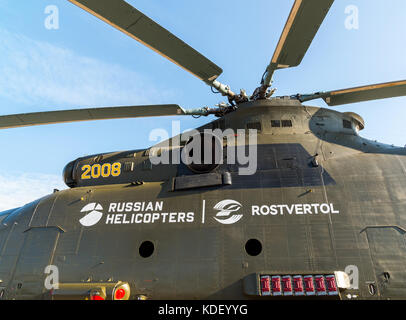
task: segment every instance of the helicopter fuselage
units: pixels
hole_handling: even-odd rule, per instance
[[[255,174],[239,175],[239,164],[221,164],[210,172],[196,173],[183,164],[151,164],[148,150],[126,151],[80,158],[65,168],[65,180],[72,188],[56,192],[0,217],[0,290],[4,299],[40,299],[57,296],[59,290],[48,290],[44,284],[48,275],[44,270],[49,265],[56,266],[58,271],[57,283],[88,284],[89,288],[102,283],[127,282],[131,288],[131,298],[144,297],[152,299],[224,299],[279,298],[274,296],[264,297],[260,289],[261,276],[327,275],[350,268],[355,273],[350,286],[331,298],[353,299],[358,298],[369,299],[406,298],[406,277],[403,270],[406,260],[405,228],[406,194],[406,149],[382,144],[362,138],[357,133],[365,125],[359,116],[316,107],[304,107],[296,100],[280,98],[245,103],[239,106],[239,112],[229,114],[198,129],[257,129],[257,158]],[[76,289],[66,295],[75,299]]]

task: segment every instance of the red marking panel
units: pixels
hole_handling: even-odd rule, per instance
[[[270,276],[261,276],[261,293],[263,296],[267,296],[271,295],[271,280]]]
[[[300,296],[304,295],[304,290],[303,277],[299,275],[297,275],[293,277],[293,283],[294,293],[296,296]]]
[[[335,277],[334,275],[327,275],[325,278],[326,282],[327,290],[328,295],[338,295],[338,290]]]
[[[306,295],[315,295],[315,290],[314,285],[313,276],[312,276],[307,275],[303,277],[304,283],[304,287]]]
[[[307,274],[303,275],[290,275],[286,274],[278,275],[261,275],[259,279],[260,291],[260,296],[328,296],[340,296],[336,278],[334,274],[325,274],[311,275]]]
[[[282,290],[284,295],[287,296],[293,295],[292,282],[292,277],[290,276],[283,276],[282,279]]]
[[[325,295],[327,294],[326,289],[325,280],[324,282],[324,277],[321,275],[316,275],[314,278],[316,286],[316,291],[317,295]]]
[[[274,296],[277,296],[282,294],[281,283],[281,277],[279,276],[272,276],[272,291]]]

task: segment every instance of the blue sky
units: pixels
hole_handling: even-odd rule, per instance
[[[224,100],[221,96],[212,94],[205,84],[170,62],[65,0],[0,0],[0,114],[7,114],[88,107],[169,103],[177,103],[186,109],[212,105]],[[299,67],[276,72],[273,85],[278,88],[277,95],[286,95],[338,89],[361,85],[406,79],[406,18],[406,0],[336,0],[304,59]],[[294,0],[215,1],[211,0],[130,0],[129,2],[223,68],[224,72],[218,80],[231,86],[235,92],[244,87],[250,94],[255,88],[272,55]],[[171,129],[171,120],[182,119],[181,129],[193,128],[213,119],[173,118],[165,117],[77,123],[4,130],[0,131],[0,210],[19,205],[51,192],[54,187],[63,188],[61,173],[65,163],[85,155],[111,151],[137,149],[149,146],[148,135],[155,128]],[[381,142],[403,146],[406,142],[404,120],[406,116],[406,97],[336,107],[336,111],[355,111],[365,119],[366,127],[361,135]],[[345,29],[345,7],[355,4],[359,10],[359,30]],[[59,8],[59,30],[45,29],[45,9],[50,4]],[[321,99],[307,104],[326,107]]]

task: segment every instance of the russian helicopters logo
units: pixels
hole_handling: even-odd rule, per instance
[[[82,208],[81,212],[84,213],[88,213],[78,221],[84,226],[89,227],[94,225],[98,223],[104,214],[100,211],[104,209],[103,208],[100,204],[94,203],[90,203],[88,204]]]
[[[214,205],[214,209],[219,211],[214,218],[214,219],[220,223],[228,225],[233,224],[239,221],[243,216],[242,214],[236,214],[237,210],[238,212],[242,206],[239,202],[232,200],[224,200]]]

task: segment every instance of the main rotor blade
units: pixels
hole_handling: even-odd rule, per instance
[[[135,106],[115,107],[95,108],[40,112],[20,114],[0,116],[0,129],[2,129],[49,124],[73,122],[98,120],[111,119],[147,117],[162,116],[166,116],[187,115],[186,111],[177,105],[151,105],[149,106]]]
[[[207,83],[213,82],[222,72],[222,69],[191,47],[168,31],[123,0],[69,0],[69,1],[126,34],[163,56]]]
[[[271,61],[267,68],[265,78],[262,80],[264,85],[270,86],[273,74],[275,70],[283,68],[294,67],[300,64],[304,56],[308,49],[325,17],[334,1],[335,0],[295,0],[289,16],[286,23]]]
[[[373,100],[389,98],[402,96],[406,96],[406,79],[401,81],[390,82],[384,83],[364,86],[332,91],[326,92],[320,92],[309,95],[299,95],[299,100],[302,102],[319,98],[323,98],[326,103],[330,106],[334,106],[353,103]]]

